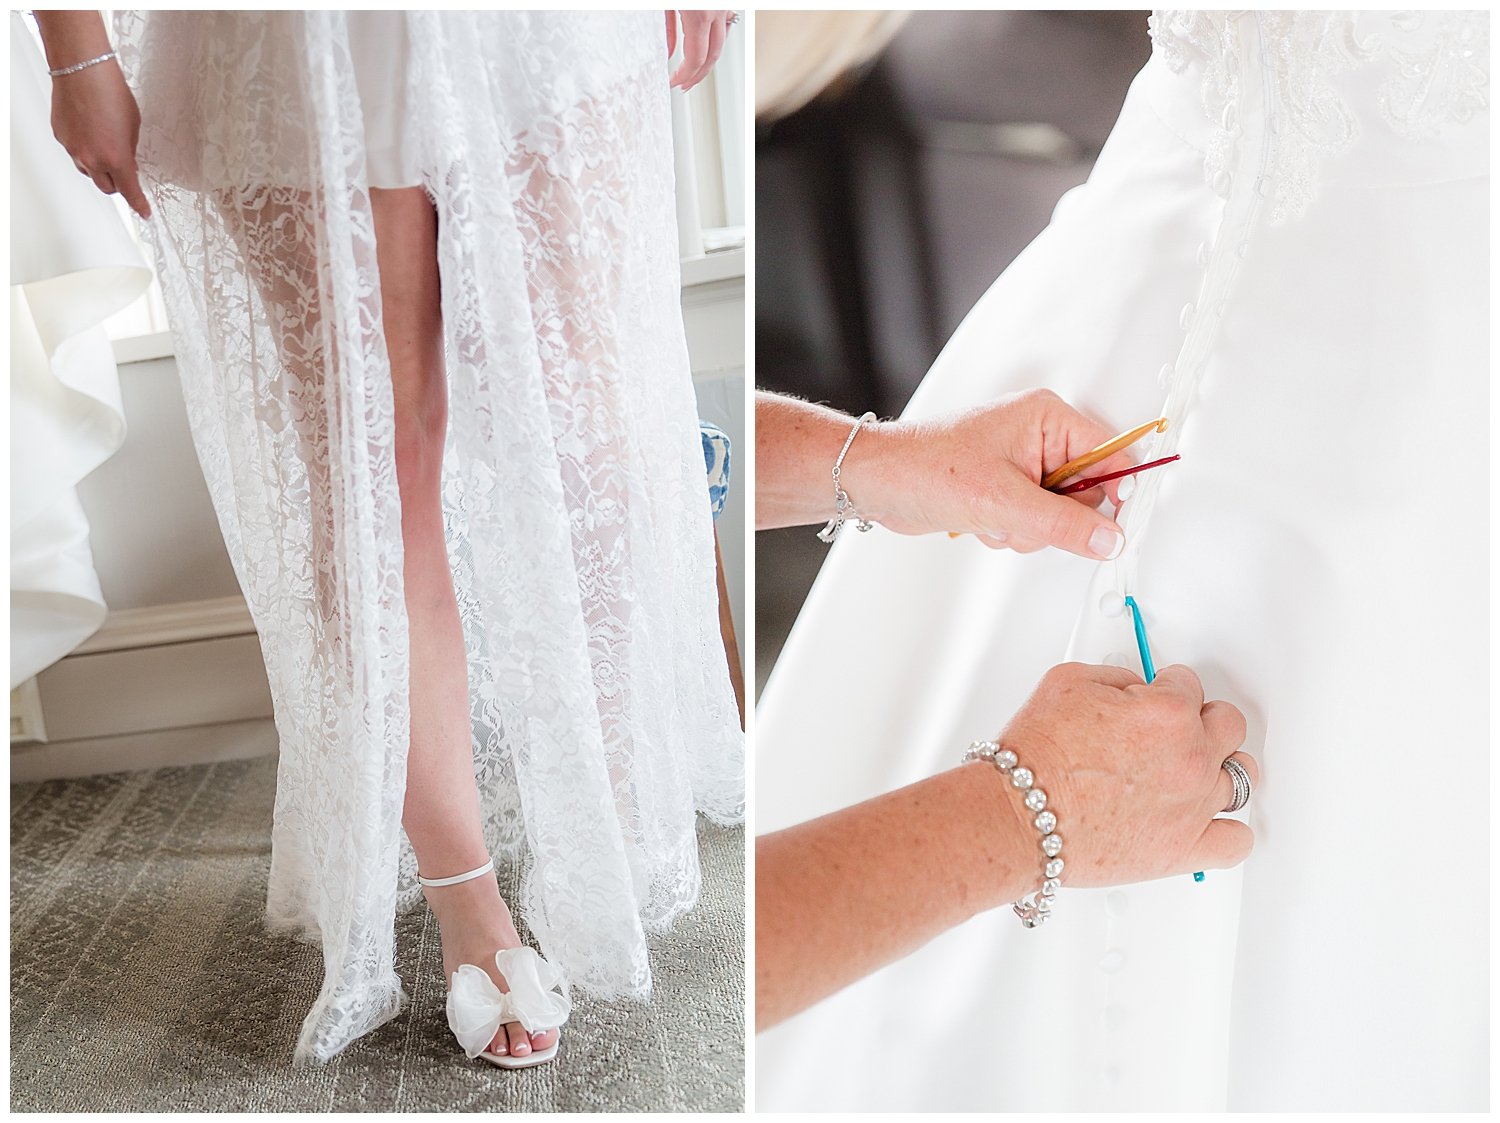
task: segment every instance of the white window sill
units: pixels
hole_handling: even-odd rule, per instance
[[[172,357],[174,353],[170,331],[162,331],[113,340],[112,345],[116,362],[120,365]]]
[[[742,241],[740,245],[681,259],[681,283],[684,290],[698,286],[736,278],[743,278],[745,274],[745,249]]]
[[[744,277],[746,254],[742,244],[683,259],[681,263],[681,283],[684,291],[698,287]],[[174,353],[170,331],[162,331],[113,340],[112,345],[116,362],[120,365],[172,357]]]

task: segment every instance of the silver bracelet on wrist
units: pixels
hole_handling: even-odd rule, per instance
[[[103,62],[116,57],[116,51],[111,50],[101,55],[69,66],[53,69],[48,69],[49,76],[55,77],[75,72]]]
[[[1021,766],[1015,753],[991,740],[973,742],[962,756],[963,763],[979,760],[987,761],[994,765],[1021,796],[1025,806],[1034,816],[1032,824],[1039,834],[1043,863],[1042,869],[1043,879],[1040,889],[1013,903],[1014,910],[1025,928],[1038,928],[1051,914],[1065,864],[1061,857],[1062,839],[1056,832],[1057,816],[1047,805],[1047,794],[1035,784],[1035,778],[1030,770]]]
[[[856,420],[832,469],[832,473],[835,495],[835,512],[833,518],[816,536],[825,543],[832,543],[846,520],[854,519],[861,533],[872,529],[872,523],[858,515],[840,481],[842,463],[862,425],[876,420],[876,414],[872,411],[864,414]]]

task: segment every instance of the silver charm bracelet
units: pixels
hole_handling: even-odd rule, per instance
[[[1047,797],[1043,789],[1035,786],[1035,778],[1030,770],[1020,766],[1016,753],[991,740],[973,742],[962,756],[962,764],[980,760],[991,762],[1021,795],[1025,807],[1035,815],[1032,824],[1039,833],[1043,862],[1043,881],[1039,890],[1013,903],[1014,910],[1025,928],[1038,928],[1051,914],[1065,864],[1061,857],[1062,839],[1056,832],[1057,815],[1046,807]]]
[[[870,410],[856,420],[832,468],[832,473],[835,495],[835,514],[827,525],[817,534],[818,538],[826,543],[832,543],[844,523],[850,519],[855,519],[860,532],[867,532],[874,526],[871,522],[858,515],[840,482],[841,468],[846,455],[862,425],[876,420],[876,414]]]
[[[69,66],[53,69],[48,69],[49,76],[55,77],[76,72],[116,57],[116,51],[111,50],[101,55]]]

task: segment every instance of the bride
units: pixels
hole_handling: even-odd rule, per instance
[[[697,811],[729,824],[743,818],[742,738],[718,631],[712,527],[680,304],[668,89],[701,81],[722,45],[732,13],[449,11],[371,11],[117,10],[111,38],[98,12],[38,12],[53,82],[53,127],[81,174],[132,203],[158,266],[195,446],[264,654],[281,745],[266,908],[270,926],[320,944],[325,975],[295,1044],[296,1060],[325,1061],[398,1013],[406,995],[395,969],[394,916],[426,899],[438,920],[448,990],[447,1019],[466,1057],[512,1069],[555,1057],[573,988],[597,1000],[651,996],[648,933],[669,930],[698,900]],[[493,855],[522,875],[518,900],[502,900]],[[684,59],[668,78],[680,21]]]
[[[1476,1110],[1487,1104],[1486,648],[1483,603],[1486,575],[1487,13],[1157,12],[1149,24],[1154,46],[1088,183],[1060,202],[1052,224],[978,303],[931,370],[904,416],[920,419],[1042,382],[1116,430],[1162,415],[1171,423],[1139,457],[1182,456],[1169,470],[1145,473],[1117,515],[1127,545],[1115,561],[997,554],[971,538],[846,535],[832,552],[762,698],[758,714],[758,830],[774,830],[933,774],[1020,706],[1021,690],[1062,658],[1137,666],[1126,594],[1140,604],[1157,661],[1193,665],[1209,692],[1242,708],[1264,776],[1250,811],[1258,848],[1243,868],[1107,891],[1068,890],[1057,923],[1030,931],[999,915],[978,918],[758,1039],[760,1109],[1219,1110]]]

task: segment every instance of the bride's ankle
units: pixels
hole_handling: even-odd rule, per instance
[[[424,896],[442,930],[462,928],[469,929],[477,926],[503,934],[513,927],[511,915],[495,881],[491,879],[451,886],[437,887],[423,887]]]

